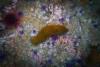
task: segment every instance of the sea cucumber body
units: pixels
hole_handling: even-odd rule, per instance
[[[44,27],[39,31],[39,33],[37,35],[32,37],[32,43],[35,45],[40,43],[44,41],[53,35],[60,35],[68,31],[68,29],[63,25],[48,25]]]

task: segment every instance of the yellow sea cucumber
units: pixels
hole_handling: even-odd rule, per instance
[[[33,45],[36,45],[44,41],[53,35],[60,35],[68,31],[68,30],[64,25],[56,24],[51,24],[47,25],[40,30],[37,35],[32,37],[32,41],[31,39]]]

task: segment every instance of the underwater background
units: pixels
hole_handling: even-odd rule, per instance
[[[100,67],[100,5],[99,7],[100,1],[98,0],[0,0],[0,67]]]

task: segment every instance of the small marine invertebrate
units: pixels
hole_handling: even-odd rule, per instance
[[[56,24],[58,25],[53,24],[55,25],[51,24],[49,25],[47,25],[41,29],[37,35],[32,37],[32,42],[35,46],[36,45],[44,41],[53,35],[60,35],[68,31],[68,30],[64,25]]]

